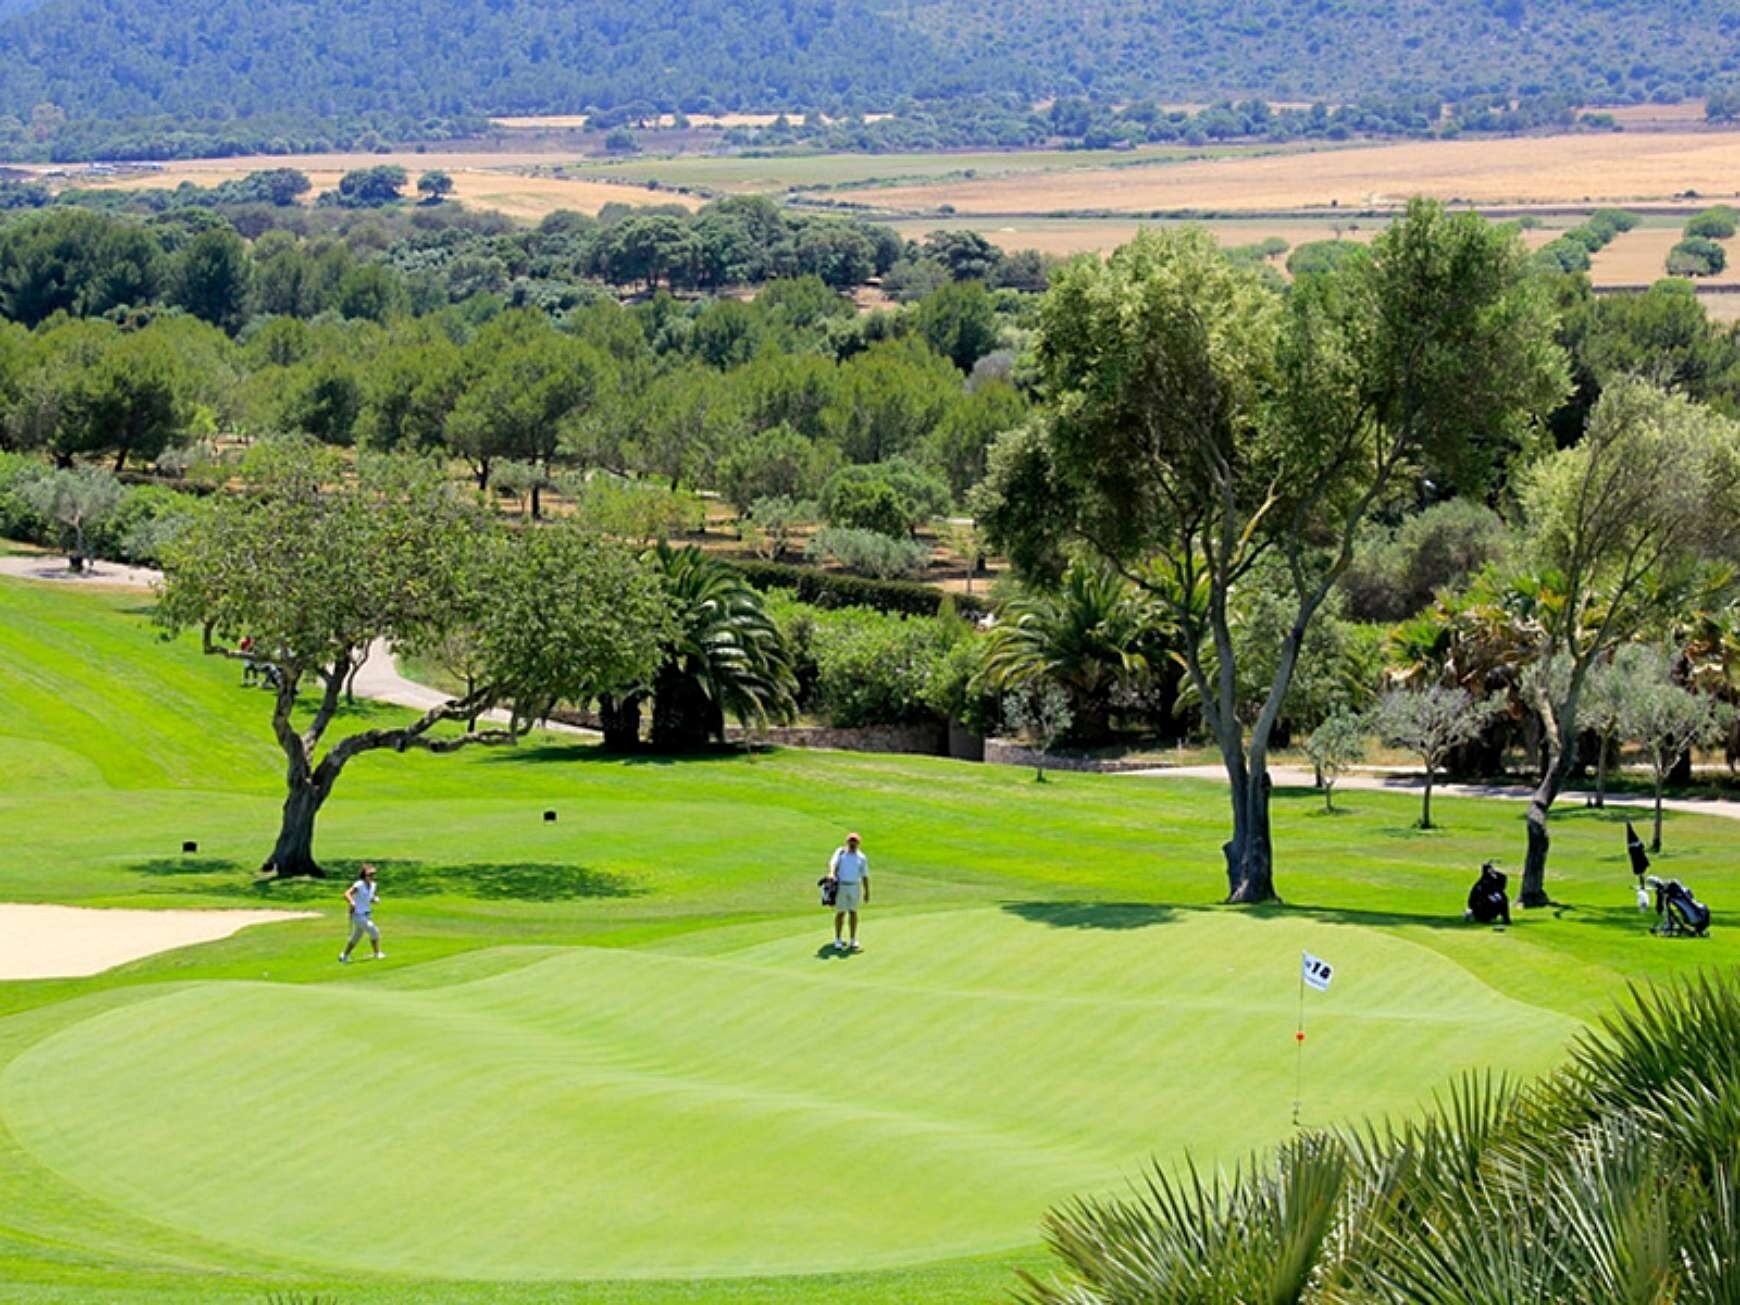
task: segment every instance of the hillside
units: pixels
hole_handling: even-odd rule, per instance
[[[280,120],[287,138],[306,120],[367,122],[387,137],[468,131],[478,115],[555,113],[636,104],[665,109],[869,109],[986,94],[1203,101],[1229,96],[1332,101],[1560,93],[1585,102],[1672,99],[1726,86],[1734,71],[1740,3],[1675,6],[1664,0],[1422,0],[1399,10],[1378,0],[1175,0],[1161,8],[1140,0],[1016,0],[993,8],[957,0],[605,0],[581,5],[539,0],[269,0],[241,6],[213,0],[0,0],[0,115],[0,143],[42,143],[96,121],[151,121],[151,130],[250,135],[248,124]]]

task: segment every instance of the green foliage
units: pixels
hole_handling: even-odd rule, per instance
[[[817,473],[824,455],[806,438],[784,422],[733,441],[719,457],[715,478],[718,488],[728,501],[742,512],[761,499],[776,497],[799,499],[811,497],[821,485]]]
[[[1364,247],[1358,242],[1338,239],[1305,242],[1291,249],[1286,261],[1287,271],[1295,280],[1332,271],[1344,261],[1357,256]]]
[[[1340,776],[1364,758],[1367,748],[1368,722],[1363,714],[1343,709],[1335,712],[1323,720],[1304,741],[1303,750],[1313,766],[1324,793],[1326,810],[1333,810],[1333,789]]]
[[[930,550],[915,540],[893,537],[872,529],[830,526],[815,533],[807,547],[807,556],[813,561],[832,560],[848,570],[879,580],[903,579],[921,573],[930,560]]]
[[[981,598],[944,592],[926,584],[882,580],[831,573],[809,566],[764,562],[739,561],[734,563],[757,588],[789,588],[803,603],[828,610],[846,607],[862,607],[885,613],[934,617],[945,605],[951,605],[963,615],[983,614],[988,606]]]
[[[393,164],[384,164],[348,171],[341,176],[335,202],[344,207],[355,208],[374,208],[398,202],[402,197],[401,191],[409,178],[404,168]]]
[[[1685,223],[1684,234],[1688,237],[1699,237],[1714,240],[1723,240],[1733,236],[1740,221],[1740,215],[1729,205],[1715,205],[1695,215]]]
[[[1725,269],[1727,256],[1722,245],[1713,240],[1697,236],[1689,236],[1673,247],[1668,254],[1666,266],[1670,276],[1702,277],[1714,275]]]
[[[18,490],[26,502],[44,519],[61,527],[63,546],[75,560],[87,557],[86,531],[114,511],[124,495],[123,487],[113,474],[94,468],[50,470],[22,482]]]
[[[647,560],[661,580],[673,615],[673,633],[661,649],[662,660],[653,681],[655,704],[652,741],[655,747],[691,747],[710,738],[723,742],[725,717],[732,716],[746,727],[786,723],[795,717],[797,686],[784,636],[768,613],[761,593],[728,565],[708,557],[695,547],[673,549],[663,542],[650,552]]]
[[[1726,1300],[1732,1288],[1735,1124],[1723,1103],[1736,1091],[1734,1022],[1740,1018],[1740,989],[1730,977],[1713,975],[1676,985],[1635,990],[1631,1003],[1576,1039],[1564,1068],[1524,1087],[1489,1078],[1464,1078],[1420,1120],[1309,1131],[1223,1175],[1153,1173],[1129,1198],[1082,1198],[1051,1212],[1046,1235],[1066,1274],[1052,1283],[1024,1273],[1022,1299],[1032,1305],[1150,1300],[1263,1301],[1319,1305],[1346,1300],[1437,1302]]]
[[[814,501],[793,499],[785,496],[757,498],[741,523],[743,536],[760,558],[776,562],[783,558],[798,529],[815,524],[820,518],[820,508]]]
[[[1142,688],[1166,652],[1167,621],[1156,603],[1108,565],[1079,560],[1068,569],[1057,588],[1022,592],[999,605],[997,622],[986,639],[984,670],[988,683],[1008,694],[1040,682],[1065,693],[1071,721],[1084,739],[1097,742],[1107,737],[1118,694]]]
[[[578,484],[566,482],[578,519],[590,528],[619,539],[646,544],[698,530],[704,519],[704,505],[693,493],[671,489],[666,485],[597,473]]]
[[[809,648],[816,665],[815,703],[833,726],[841,728],[916,723],[934,719],[931,685],[949,648],[964,635],[956,621],[882,614],[862,609],[851,608],[817,613]]]
[[[824,516],[831,525],[854,530],[871,531],[897,538],[907,537],[918,523],[946,511],[949,505],[949,489],[936,476],[908,459],[897,457],[881,463],[845,467],[834,473],[822,488],[819,502]]]
[[[1667,273],[1672,277],[1697,277],[1712,276],[1724,270],[1726,263],[1725,249],[1717,242],[1699,237],[1688,237],[1675,245],[1669,252],[1666,263]]]
[[[1511,546],[1511,534],[1502,519],[1484,504],[1462,497],[1433,505],[1403,520],[1399,526],[1369,530],[1340,584],[1354,620],[1395,622],[1418,613],[1440,589],[1456,587],[1484,566],[1502,562]]]
[[[1000,332],[994,302],[982,282],[975,281],[951,283],[934,291],[919,301],[914,311],[914,327],[935,352],[948,359],[964,372],[970,371],[976,361],[997,347]]]

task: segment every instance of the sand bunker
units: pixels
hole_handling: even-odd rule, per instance
[[[251,925],[314,917],[314,913],[267,910],[152,910],[94,909],[47,905],[0,904],[0,980],[88,976],[139,958],[190,945],[223,939]]]

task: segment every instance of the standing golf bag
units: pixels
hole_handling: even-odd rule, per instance
[[[1508,877],[1490,861],[1482,865],[1479,877],[1469,892],[1464,919],[1483,924],[1501,922],[1507,925],[1511,923],[1507,889]]]
[[[1659,921],[1651,932],[1664,936],[1678,936],[1701,937],[1706,935],[1712,918],[1709,908],[1697,900],[1689,888],[1676,880],[1648,876],[1645,882],[1654,892],[1654,904]]]

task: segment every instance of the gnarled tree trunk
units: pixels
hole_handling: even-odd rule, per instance
[[[1540,713],[1546,762],[1542,779],[1531,796],[1525,818],[1527,841],[1519,904],[1525,908],[1551,905],[1544,886],[1550,842],[1547,815],[1577,762],[1574,735],[1571,748],[1565,746],[1566,734],[1559,721],[1574,725],[1582,673],[1574,673],[1572,687],[1563,705],[1557,710],[1543,698]]]
[[[323,878],[326,874],[314,857],[313,844],[316,816],[327,795],[325,788],[310,781],[292,788],[283,805],[280,831],[272,853],[261,868],[261,872],[273,874],[280,878],[304,877]]]

